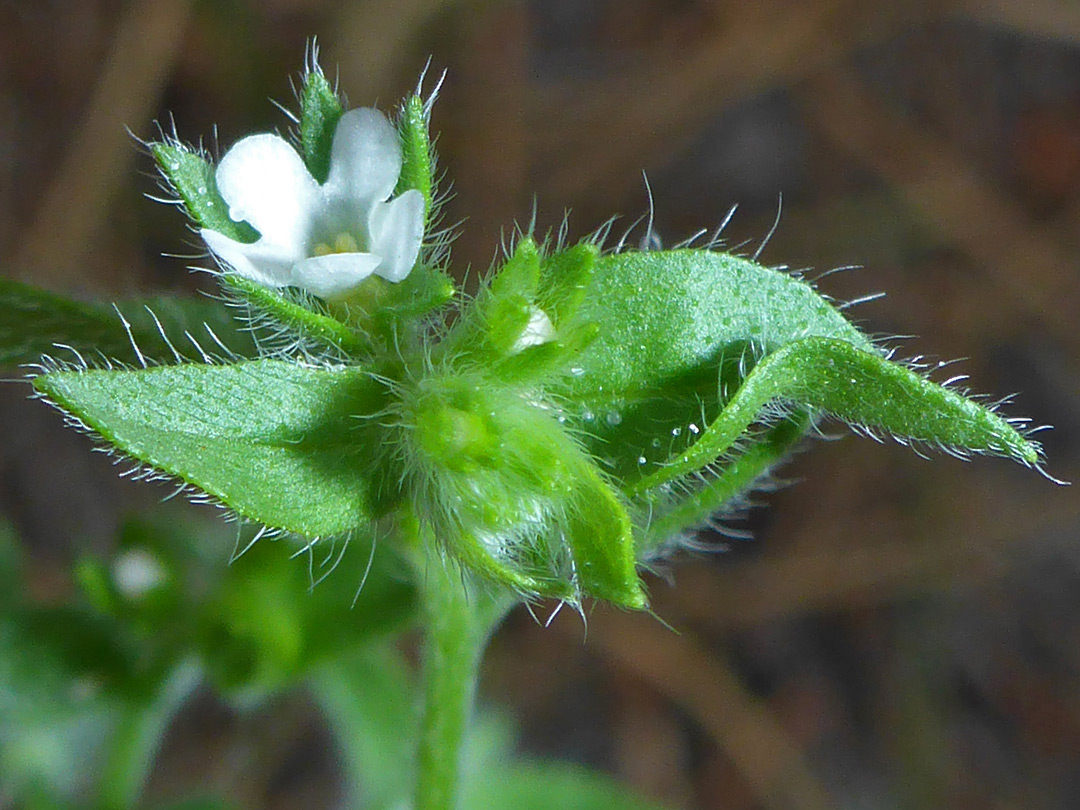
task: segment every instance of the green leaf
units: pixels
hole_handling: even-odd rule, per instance
[[[0,366],[37,362],[46,352],[74,362],[78,359],[57,348],[58,344],[76,350],[89,364],[102,363],[104,358],[132,365],[141,365],[143,361],[165,363],[177,362],[173,350],[186,360],[201,361],[203,356],[191,341],[196,340],[210,355],[222,352],[212,334],[231,352],[243,356],[255,356],[256,348],[250,334],[240,329],[227,308],[217,301],[163,297],[120,303],[115,307],[79,302],[22,283],[0,278]],[[163,340],[162,331],[169,336],[173,349]],[[130,338],[124,326],[125,319],[131,328]],[[139,347],[138,354],[131,343]]]
[[[745,433],[769,402],[780,400],[825,411],[852,424],[887,431],[898,438],[940,445],[951,450],[996,453],[1030,464],[1038,463],[1038,448],[992,411],[883,358],[879,350],[805,281],[738,257],[703,250],[613,253],[598,260],[578,317],[600,325],[599,337],[575,359],[576,367],[564,384],[574,404],[565,414],[585,429],[589,449],[624,483],[624,492],[634,497],[713,463],[740,439],[754,439]]]
[[[1039,450],[1005,420],[979,404],[922,377],[902,366],[840,340],[815,337],[794,341],[762,359],[747,376],[718,417],[692,446],[659,470],[628,488],[628,495],[637,495],[706,466],[727,450],[760,415],[767,402],[780,399],[817,408],[854,425],[883,430],[899,438],[937,445],[951,450],[981,452],[1005,456],[1032,466],[1039,461]]]
[[[401,172],[395,191],[395,196],[414,188],[422,193],[425,200],[426,221],[430,222],[434,189],[435,160],[429,134],[429,107],[419,95],[412,95],[404,102],[398,118],[397,125],[401,141],[403,162]]]
[[[574,322],[593,324],[597,338],[573,358],[569,374],[558,385],[567,394],[566,417],[582,429],[588,448],[617,480],[634,483],[684,451],[719,413],[722,405],[716,379],[722,366],[725,381],[734,388],[745,371],[744,363],[807,335],[831,336],[872,352],[872,344],[807,283],[789,275],[728,254],[695,250],[611,253],[595,259]]]
[[[563,810],[662,810],[661,806],[651,801],[640,798],[608,777],[568,763],[536,762],[487,769],[480,775],[467,783],[462,806],[468,810],[490,810],[494,808],[512,808],[516,810],[549,810],[554,807]]]
[[[703,385],[712,386],[722,357],[731,356],[733,346],[756,346],[763,355],[799,338],[817,336],[843,340],[871,352],[872,344],[805,281],[736,256],[699,250],[612,253],[598,258],[578,316],[601,326],[599,337],[579,359],[580,372],[571,379],[573,393],[595,410],[619,405],[624,400],[652,394],[700,393]]]
[[[313,64],[306,73],[300,98],[301,112],[299,125],[302,156],[309,171],[318,183],[323,184],[329,176],[332,143],[335,130],[344,110],[340,100],[318,65]]]
[[[383,444],[382,430],[370,416],[382,409],[385,389],[361,368],[317,369],[279,361],[253,361],[224,366],[179,365],[126,372],[100,371],[51,373],[34,379],[36,388],[125,454],[194,485],[253,521],[312,537],[334,535],[366,526],[374,515],[378,485],[376,457]]]
[[[222,198],[216,182],[215,168],[203,155],[175,142],[158,142],[150,144],[150,149],[166,182],[179,197],[189,215],[197,226],[218,232],[237,241],[247,243],[255,242],[259,237],[258,231],[245,221],[235,221],[230,217],[228,206]]]
[[[374,537],[358,535],[351,538],[347,547],[342,541],[328,549],[318,544],[306,553],[291,542],[260,540],[230,565],[215,594],[197,609],[201,613],[199,647],[215,684],[240,696],[269,694],[291,685],[321,663],[400,628],[415,615],[415,589],[402,575],[409,570],[391,546],[373,548]]]

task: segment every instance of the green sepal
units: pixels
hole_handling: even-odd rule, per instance
[[[305,75],[300,97],[301,108],[299,126],[301,153],[309,172],[318,183],[325,183],[329,175],[333,137],[338,123],[344,111],[341,101],[318,65],[312,65]]]
[[[567,249],[543,257],[536,299],[537,305],[546,312],[554,325],[560,330],[570,322],[578,312],[587,292],[595,266],[600,254],[599,247],[592,242],[582,242]]]
[[[330,303],[330,308],[345,322],[363,331],[378,334],[388,341],[392,341],[402,334],[401,325],[416,321],[452,301],[458,291],[452,279],[441,269],[419,263],[402,282],[393,283],[377,276],[370,276],[342,301]]]
[[[530,236],[524,236],[518,242],[513,253],[491,280],[490,287],[491,296],[495,299],[508,295],[518,295],[531,300],[535,299],[540,277],[540,268],[541,253],[536,243]]]
[[[411,95],[402,105],[397,122],[397,126],[401,142],[403,162],[401,171],[395,191],[395,196],[412,189],[420,191],[425,201],[425,225],[430,222],[433,202],[435,161],[429,134],[429,107],[419,95]]]
[[[362,529],[384,509],[381,498],[394,496],[380,489],[384,476],[378,474],[378,454],[386,440],[373,415],[383,410],[385,389],[360,367],[317,369],[286,362],[263,360],[216,367],[190,364],[131,371],[56,372],[35,378],[34,387],[126,455],[201,489],[250,520],[310,537],[323,537]]]
[[[599,336],[599,327],[595,324],[582,324],[566,330],[553,340],[526,348],[521,351],[503,358],[495,363],[491,368],[493,375],[506,382],[515,383],[539,382],[553,375],[573,367],[573,359]]]
[[[1007,457],[1030,466],[1039,463],[1039,448],[989,409],[902,366],[840,340],[814,337],[791,342],[760,361],[697,441],[658,470],[626,489],[628,495],[638,495],[709,465],[732,446],[772,400],[782,400],[816,408],[856,426],[882,430],[900,439],[937,445],[951,450],[988,453]]]
[[[580,455],[571,467],[569,488],[566,537],[574,560],[576,575],[585,594],[633,609],[647,608],[647,599],[636,571],[636,555],[631,521],[625,507],[616,493],[604,480],[593,463]]]
[[[155,142],[149,148],[165,179],[180,198],[187,212],[196,225],[222,234],[238,242],[251,243],[259,240],[259,232],[246,221],[235,221],[230,218],[228,205],[223,199],[218,189],[214,167],[200,154],[177,143]]]
[[[417,391],[406,394],[404,418],[411,442],[409,467],[419,516],[431,525],[449,553],[474,573],[513,588],[527,597],[550,596],[577,603],[582,596],[597,596],[631,608],[644,608],[646,601],[635,571],[634,543],[626,508],[593,463],[550,412],[528,403],[513,389],[503,389],[488,378],[460,375],[444,378],[429,377]]]
[[[258,313],[264,314],[288,329],[291,335],[301,339],[309,339],[359,357],[370,354],[371,344],[368,336],[351,328],[332,316],[318,312],[291,299],[284,293],[232,273],[226,273],[219,276],[223,287],[249,305]]]
[[[442,269],[421,264],[415,267],[403,281],[395,285],[386,281],[389,288],[389,294],[383,295],[374,316],[380,324],[392,324],[423,317],[451,302],[457,293],[457,288],[452,278]]]
[[[502,266],[489,277],[469,307],[464,310],[456,325],[437,348],[442,355],[458,360],[466,358],[475,363],[493,364],[513,354],[515,344],[528,324],[533,312],[540,275],[540,252],[534,240],[526,236],[519,241],[513,253]]]

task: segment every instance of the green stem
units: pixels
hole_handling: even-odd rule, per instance
[[[385,641],[365,645],[329,659],[316,669],[309,678],[309,687],[336,739],[346,777],[347,799],[343,806],[379,810],[405,806],[412,774],[412,759],[419,720],[410,669],[395,645]]]
[[[141,703],[129,708],[115,730],[101,776],[98,806],[103,810],[128,810],[136,806],[151,770],[165,732],[176,713],[201,681],[201,671],[194,662],[186,661],[178,664],[166,678],[148,705]]]
[[[424,657],[424,702],[417,761],[417,777],[414,810],[454,810],[457,805],[460,782],[461,751],[466,729],[472,710],[479,665],[483,650],[492,631],[511,606],[510,599],[494,597],[477,589],[468,589],[452,564],[432,555],[420,575],[426,633]]]

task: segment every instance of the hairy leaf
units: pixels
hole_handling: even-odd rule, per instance
[[[901,438],[938,445],[946,448],[1002,455],[1032,466],[1039,461],[1039,448],[1021,435],[1011,424],[985,407],[953,391],[929,381],[901,365],[840,340],[825,338],[806,338],[791,343],[764,358],[748,375],[720,414],[693,445],[661,469],[630,487],[627,494],[639,494],[707,465],[728,449],[759,416],[766,403],[779,399],[818,408],[849,423],[882,430]]]
[[[251,520],[311,537],[343,533],[366,525],[371,518],[379,482],[373,480],[374,454],[383,442],[377,425],[367,417],[381,409],[383,388],[361,369],[315,369],[284,362],[263,360],[224,366],[181,365],[126,372],[91,371],[50,373],[35,379],[36,388],[125,454],[202,489]]]
[[[617,404],[621,399],[657,393],[671,394],[683,390],[698,391],[703,379],[713,380],[720,361],[735,346],[754,346],[765,354],[797,339],[812,336],[840,339],[866,350],[873,350],[869,341],[806,282],[736,256],[698,250],[615,253],[598,258],[578,317],[601,325],[599,337],[580,358],[580,371],[573,379],[574,393],[598,406]]]
[[[982,406],[884,358],[878,349],[805,281],[739,257],[706,251],[681,250],[614,254],[599,259],[580,316],[601,325],[599,336],[578,358],[568,385],[578,409],[570,413],[592,438],[590,446],[634,496],[709,465],[741,439],[755,440],[745,433],[771,401],[780,400],[825,411],[853,425],[879,429],[894,436],[963,451],[998,453],[1032,465],[1039,451],[1004,420]]]
[[[699,250],[611,253],[595,260],[575,321],[594,324],[597,338],[575,357],[565,387],[569,395],[565,415],[583,429],[590,449],[616,478],[629,483],[638,481],[683,452],[719,414],[722,404],[716,376],[720,370],[728,387],[734,389],[755,359],[794,340],[811,335],[836,338],[873,352],[870,342],[806,282],[733,255]]]
[[[161,335],[163,330],[178,354],[185,359],[199,361],[202,357],[193,340],[210,354],[221,354],[222,350],[210,332],[230,351],[240,356],[255,356],[256,348],[250,334],[239,329],[229,310],[218,301],[161,297],[119,303],[116,307],[79,302],[26,284],[0,278],[0,366],[37,362],[46,352],[68,360],[76,360],[56,346],[71,347],[92,365],[106,358],[133,365],[141,365],[142,361],[176,363],[176,357]],[[131,327],[130,339],[124,325],[125,319]],[[138,346],[141,359],[133,346]]]

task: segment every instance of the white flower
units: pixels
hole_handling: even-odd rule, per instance
[[[234,221],[248,221],[261,235],[255,243],[245,244],[206,228],[200,234],[217,259],[241,276],[270,287],[296,286],[322,297],[341,297],[373,274],[396,283],[404,279],[415,265],[423,237],[425,201],[420,191],[410,190],[389,201],[401,173],[402,155],[397,131],[379,111],[365,107],[348,111],[341,118],[334,133],[328,179],[321,185],[313,178],[295,148],[275,134],[256,134],[240,140],[224,156],[216,169],[216,183]]]

